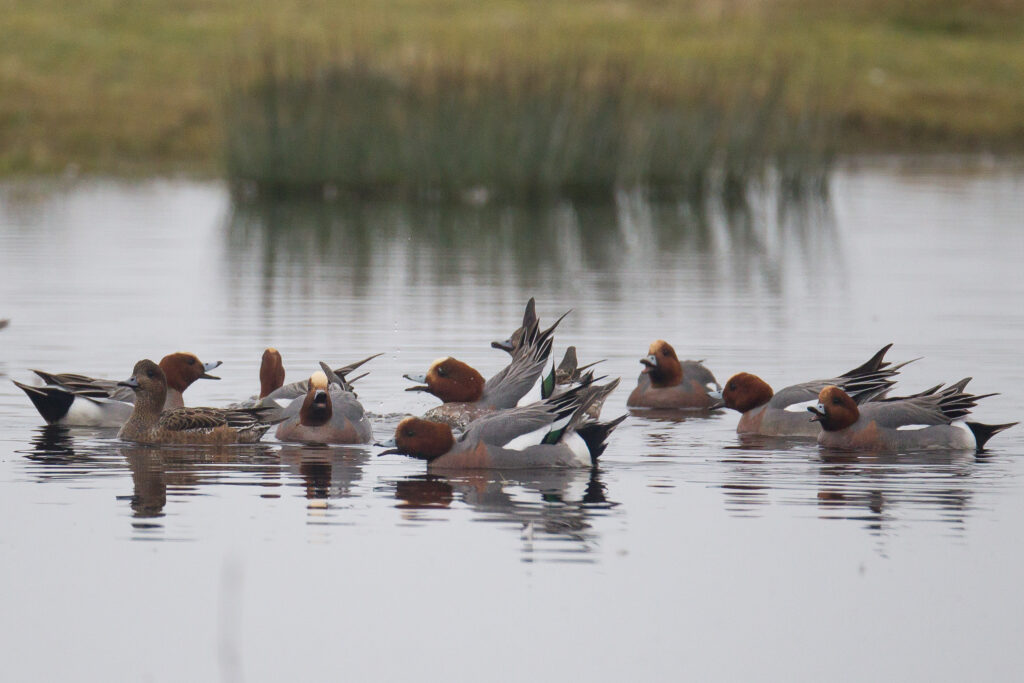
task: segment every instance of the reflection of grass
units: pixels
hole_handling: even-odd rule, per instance
[[[482,55],[497,45],[510,46],[510,57],[553,58],[567,50],[593,63],[617,59],[639,72],[650,68],[679,77],[666,83],[678,97],[695,96],[702,84],[687,78],[710,69],[725,83],[742,82],[750,60],[790,63],[798,80],[804,64],[830,87],[821,91],[823,112],[840,117],[842,149],[991,148],[1024,147],[1024,87],[1024,13],[1018,0],[664,0],[552,0],[542,3],[519,0],[249,0],[201,1],[11,0],[0,17],[0,172],[57,170],[74,161],[87,170],[119,171],[184,168],[216,173],[223,144],[217,108],[234,58],[270,41],[307,45],[312,52],[358,40],[359,48],[391,64],[440,50]],[[786,108],[799,108],[799,88]]]
[[[724,83],[710,74],[689,76],[698,95],[682,98],[651,70],[641,74],[618,62],[587,64],[577,58],[536,65],[522,61],[426,59],[404,68],[386,70],[356,56],[318,65],[280,68],[278,59],[267,58],[258,76],[233,88],[226,110],[227,168],[232,181],[252,185],[262,194],[321,193],[326,189],[357,196],[378,195],[449,199],[480,191],[508,199],[566,196],[610,199],[617,189],[641,188],[660,196],[703,197],[710,186],[738,197],[771,165],[791,189],[821,188],[830,157],[830,127],[818,109],[806,107],[793,116],[786,109],[787,73],[778,69],[762,77],[756,65],[742,83]]]

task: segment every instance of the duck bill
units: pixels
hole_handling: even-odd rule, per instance
[[[492,348],[501,350],[511,354],[514,349],[511,339],[503,341],[492,341],[491,346]]]
[[[647,374],[655,370],[658,366],[657,359],[655,355],[649,355],[639,361],[644,367],[641,374]]]
[[[401,454],[397,447],[397,443],[395,438],[393,438],[381,443],[375,443],[374,446],[387,448],[388,449],[377,454],[378,457],[391,454]]]
[[[405,391],[423,391],[430,392],[429,386],[426,386],[426,376],[423,374],[404,374],[403,377],[410,381],[418,383],[417,386],[408,387]]]
[[[212,362],[203,364],[204,371],[199,378],[203,379],[220,380],[221,378],[217,376],[209,375],[209,371],[213,370],[222,365],[222,361],[216,361]]]
[[[126,380],[117,382],[117,386],[121,386],[130,388],[134,390],[139,388],[139,384],[136,378],[133,376]]]
[[[821,422],[826,416],[824,412],[819,408],[821,408],[820,403],[818,407],[808,406],[807,409],[812,415],[810,419],[811,422]]]

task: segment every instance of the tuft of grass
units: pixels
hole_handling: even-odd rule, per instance
[[[320,193],[444,200],[494,198],[517,201],[544,198],[610,199],[619,191],[640,191],[660,197],[701,198],[711,191],[738,199],[771,168],[786,186],[797,192],[823,188],[833,153],[835,127],[820,106],[789,110],[791,84],[786,68],[752,68],[744,81],[724,81],[711,71],[686,75],[691,90],[683,97],[667,78],[652,70],[639,71],[624,61],[564,58],[551,62],[470,58],[425,58],[397,67],[388,67],[358,54],[312,62],[268,52],[251,78],[233,84],[225,105],[226,169],[234,186],[268,196]]]

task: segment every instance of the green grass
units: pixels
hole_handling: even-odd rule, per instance
[[[376,196],[452,200],[472,195],[513,201],[565,197],[608,200],[619,190],[638,190],[661,197],[701,199],[710,191],[737,199],[773,168],[787,189],[801,193],[824,188],[835,128],[812,100],[792,113],[786,105],[790,78],[786,69],[750,63],[743,81],[718,78],[714,72],[685,74],[690,91],[683,97],[676,86],[680,74],[659,74],[651,68],[641,72],[621,61],[592,62],[581,58],[529,61],[524,58],[422,58],[412,65],[384,67],[362,55],[297,59],[270,52],[257,76],[233,87],[225,114],[227,174],[237,188],[266,195],[341,193],[359,197]]]
[[[191,0],[175,2],[104,0],[7,0],[0,17],[0,174],[61,171],[72,164],[86,171],[110,173],[161,172],[224,173],[225,130],[222,126],[224,95],[229,86],[257,73],[260,54],[269,47],[302,45],[311,62],[328,54],[369,54],[380,68],[394,72],[438,55],[492,56],[495,46],[506,46],[499,59],[508,63],[559,63],[565,59],[626,64],[632,73],[655,72],[673,99],[686,100],[700,95],[708,72],[734,91],[750,80],[750,63],[787,65],[787,111],[798,116],[810,91],[822,114],[839,123],[837,140],[842,151],[931,150],[1023,150],[1024,141],[1024,10],[1019,0],[835,0],[651,0],[627,2],[490,0]]]

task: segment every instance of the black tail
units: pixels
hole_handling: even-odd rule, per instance
[[[61,388],[52,386],[38,387],[23,384],[12,380],[14,384],[23,390],[28,396],[39,413],[48,424],[53,424],[66,416],[70,407],[75,399],[75,395]]]
[[[599,457],[603,454],[607,446],[606,441],[610,434],[628,415],[623,415],[607,423],[593,422],[589,422],[577,428],[576,433],[584,440],[591,455],[592,464],[596,465]]]
[[[1009,423],[997,425],[990,425],[968,421],[964,423],[969,427],[975,438],[977,451],[980,452],[984,450],[984,446],[991,437],[1002,431],[1018,424],[1018,422]]]

